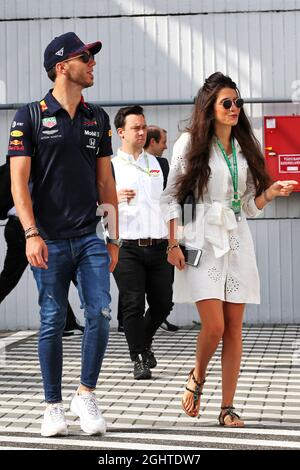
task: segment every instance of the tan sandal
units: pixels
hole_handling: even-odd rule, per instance
[[[226,427],[244,427],[244,422],[240,420],[240,416],[232,410],[236,409],[232,406],[223,406],[222,408],[221,406],[221,411],[219,417],[218,416],[219,425]],[[230,423],[226,425],[225,419],[228,415],[230,418]],[[241,424],[237,425],[235,424],[237,420],[239,420]],[[222,411],[226,411],[223,414]]]
[[[193,395],[194,405],[193,409],[192,414],[190,414],[185,406],[183,399],[182,400],[182,407],[184,411],[188,416],[193,417],[197,417],[199,414],[199,410],[198,411],[197,410],[199,403],[200,397],[202,394],[202,389],[205,382],[205,379],[199,382],[198,383],[194,375],[194,369],[192,369],[189,374],[188,379],[188,383],[192,377],[192,379],[196,386],[194,390],[187,387],[188,386],[185,387],[187,391],[191,392]],[[195,412],[197,412],[198,413],[196,415]]]

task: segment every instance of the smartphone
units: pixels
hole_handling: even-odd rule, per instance
[[[186,245],[184,245],[180,244],[180,247],[184,255],[186,264],[196,267],[199,265],[200,259],[202,254],[202,250]]]

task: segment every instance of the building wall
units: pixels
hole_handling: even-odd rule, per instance
[[[0,5],[0,54],[0,103],[23,103],[41,98],[51,86],[42,66],[44,48],[53,37],[67,31],[74,31],[86,42],[100,39],[104,46],[97,58],[94,87],[85,91],[85,99],[93,101],[117,101],[125,103],[130,101],[192,99],[207,76],[217,70],[230,75],[237,82],[243,97],[290,98],[298,85],[300,61],[299,53],[300,35],[298,26],[300,18],[300,1],[253,0],[217,1],[180,0],[159,1],[149,0],[49,1],[27,0],[1,0]],[[289,199],[281,198],[266,209],[263,220],[251,221],[251,228],[255,237],[263,289],[262,306],[248,307],[248,321],[271,322],[296,322],[298,317],[297,306],[297,290],[293,283],[298,279],[296,261],[299,250],[296,241],[299,219],[299,194],[295,194]],[[17,288],[0,307],[0,328],[28,327],[37,326],[36,295],[30,271]],[[168,157],[171,157],[173,144],[191,112],[191,106],[153,106],[145,108],[148,123],[156,123],[168,130]],[[250,117],[257,136],[263,145],[262,132],[263,115],[299,114],[299,103],[286,104],[252,104],[245,107]],[[4,161],[10,124],[15,111],[0,111],[0,162]],[[176,306],[174,316],[182,325],[198,317],[191,306]],[[5,250],[2,229],[0,233],[0,263]],[[117,108],[106,108],[113,122]],[[114,149],[118,148],[118,137],[114,134],[113,141]],[[280,249],[280,254],[269,248]]]
[[[195,14],[243,12],[284,11],[294,11],[300,7],[300,0],[88,0],[70,0],[66,3],[59,0],[18,0],[1,0],[0,7],[0,18],[11,19],[51,18],[88,17],[103,17],[140,15],[145,16],[149,15],[186,14]]]

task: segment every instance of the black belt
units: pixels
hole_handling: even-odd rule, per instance
[[[166,241],[168,240],[164,238],[156,239],[150,238],[147,238],[143,239],[122,239],[122,244],[129,245],[133,245],[142,247],[146,247],[160,244],[161,243]]]

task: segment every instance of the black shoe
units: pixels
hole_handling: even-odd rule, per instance
[[[64,330],[62,336],[63,337],[74,336],[74,331],[68,331]]]
[[[160,325],[160,327],[159,328],[169,332],[174,332],[178,330],[179,328],[179,327],[173,324],[172,324],[166,320]]]
[[[70,326],[65,327],[64,331],[62,336],[64,337],[71,336],[79,334],[83,334],[84,332],[84,327],[78,324],[74,324],[76,325]]]
[[[137,380],[146,379],[150,379],[151,377],[151,372],[148,364],[146,359],[144,355],[138,354],[134,361],[134,379]]]
[[[146,357],[146,362],[148,365],[149,369],[154,368],[156,367],[157,363],[157,361],[152,350],[150,348],[144,353],[145,359]]]
[[[118,325],[117,331],[120,332],[124,333],[124,327],[122,325]]]

